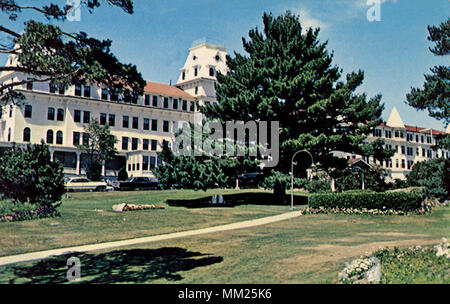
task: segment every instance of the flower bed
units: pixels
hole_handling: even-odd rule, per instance
[[[142,210],[157,209],[165,209],[165,207],[160,205],[141,205],[133,204],[121,203],[123,204],[113,205],[112,207],[113,211],[119,212],[130,211]]]
[[[0,216],[0,222],[9,222],[20,221],[43,218],[60,216],[60,213],[54,207],[50,206],[41,205],[36,208],[37,209],[31,210],[23,210],[11,213],[11,214]]]
[[[395,248],[391,250],[387,248],[378,250],[370,256],[361,257],[346,265],[343,271],[338,276],[339,283],[369,283],[392,284],[420,284],[425,283],[442,284],[446,284],[450,283],[450,247],[447,239],[443,238],[442,242],[438,245],[431,247],[414,246],[407,249],[401,249]]]

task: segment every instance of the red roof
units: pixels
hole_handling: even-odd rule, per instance
[[[158,95],[182,98],[183,98],[192,100],[196,98],[177,87],[165,84],[146,81],[146,85],[144,89],[145,92],[148,93],[155,95]]]
[[[432,133],[432,135],[444,135],[445,133],[445,132],[438,130],[428,128],[424,128],[415,126],[405,125],[405,130],[410,132],[414,132],[426,134],[430,134],[430,130]],[[388,127],[386,123],[387,122],[384,122],[380,124],[379,127]]]

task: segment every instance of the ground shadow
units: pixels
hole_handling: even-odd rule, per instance
[[[244,193],[221,195],[222,199],[219,199],[220,196],[216,196],[215,200],[212,196],[195,199],[189,199],[167,200],[166,203],[170,206],[193,208],[227,207],[230,208],[240,205],[286,205],[291,203],[291,196],[286,194],[284,201],[278,197],[271,193],[265,193],[251,192],[249,193]],[[307,196],[298,195],[294,195],[294,205],[305,205],[309,202]]]
[[[71,257],[79,257],[81,264],[81,279],[80,283],[97,283],[101,284],[118,283],[144,283],[159,279],[165,279],[171,281],[178,281],[184,279],[178,272],[191,270],[198,267],[206,266],[222,262],[224,257],[214,256],[197,252],[190,252],[182,248],[162,248],[158,249],[144,249],[122,250],[99,254],[76,253],[62,256],[54,257],[40,261],[30,266],[12,266],[14,277],[8,283],[22,282],[42,284],[52,284],[67,283],[67,273],[69,269],[67,265],[67,260]]]

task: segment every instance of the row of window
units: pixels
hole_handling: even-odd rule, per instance
[[[148,156],[144,155],[143,157],[142,164],[142,169],[143,171],[147,171],[151,170],[155,168],[163,162],[160,159],[155,156]],[[140,171],[141,165],[140,163],[135,163],[131,164],[128,164],[128,170],[129,172],[134,171]]]
[[[184,100],[173,98],[175,99],[170,98],[172,101],[172,109],[179,110],[195,112],[195,102],[191,101]],[[91,96],[91,86],[78,84],[75,85],[74,94],[76,96],[90,98]],[[118,101],[120,96],[116,93],[112,93],[110,94],[108,89],[104,88],[101,91],[101,99],[103,100]],[[158,107],[158,96],[153,96],[146,94],[144,96],[144,105],[149,106]],[[124,97],[124,102],[136,104],[138,103],[138,97],[134,95],[128,90]],[[163,97],[162,107],[168,109],[169,109],[169,97]],[[55,94],[57,91],[56,87],[50,84],[49,85],[49,92]],[[33,90],[33,83],[29,82],[26,86],[27,90]],[[65,93],[64,89],[59,89],[58,92],[60,95],[64,95]]]
[[[209,75],[210,77],[214,77],[216,74],[215,68],[211,67],[209,69]],[[193,71],[194,73],[194,77],[197,77],[198,76],[199,68],[197,67],[195,67]],[[186,71],[183,71],[182,74],[182,80],[185,80],[186,78]]]
[[[411,142],[423,143],[432,144],[432,136],[416,135],[410,133],[406,133],[406,141]],[[372,133],[373,137],[383,137],[383,133],[382,130],[378,129],[374,129]],[[405,132],[400,131],[396,130],[398,131],[394,131],[394,137],[397,138],[405,138]],[[385,130],[384,135],[385,138],[392,138],[392,131],[388,130]]]
[[[46,143],[48,144],[52,144],[63,145],[63,132],[61,131],[57,131],[56,134],[56,138],[55,138],[53,130],[48,130],[46,134]],[[24,129],[23,134],[23,142],[30,142],[31,140],[31,129],[27,127],[27,128]]]
[[[157,151],[158,143],[158,141],[156,140],[143,139],[142,142],[142,150],[146,151],[150,150],[151,151]],[[122,150],[126,151],[129,150],[130,137],[122,137]],[[139,139],[137,138],[131,138],[131,151],[135,151],[139,149]]]

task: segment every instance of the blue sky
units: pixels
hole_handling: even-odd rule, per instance
[[[359,92],[366,92],[370,97],[379,93],[383,95],[382,101],[385,105],[384,119],[387,119],[391,109],[396,106],[406,124],[430,127],[442,130],[446,127],[443,123],[428,117],[427,112],[419,112],[404,103],[406,94],[412,87],[422,87],[424,80],[423,76],[433,65],[448,64],[448,58],[436,57],[427,50],[431,45],[427,40],[427,25],[439,25],[450,16],[450,0],[381,0],[381,22],[369,22],[365,16],[370,7],[365,0],[183,0],[135,0],[135,14],[127,15],[119,9],[106,6],[90,14],[86,11],[81,11],[81,22],[64,22],[65,31],[84,31],[95,38],[110,38],[113,42],[112,50],[121,61],[136,64],[145,79],[164,83],[175,82],[178,78],[178,71],[182,67],[193,42],[204,37],[227,47],[229,53],[235,51],[242,53],[242,37],[247,37],[249,29],[257,27],[262,30],[262,16],[265,11],[278,15],[290,10],[300,15],[302,24],[306,26],[321,27],[320,41],[328,41],[328,50],[334,52],[334,64],[342,68],[345,73],[361,69],[365,72],[364,84],[360,87]],[[8,22],[4,15],[0,15],[1,23],[18,29],[22,28],[23,20],[13,23]],[[46,2],[41,0],[28,0],[27,2]]]

